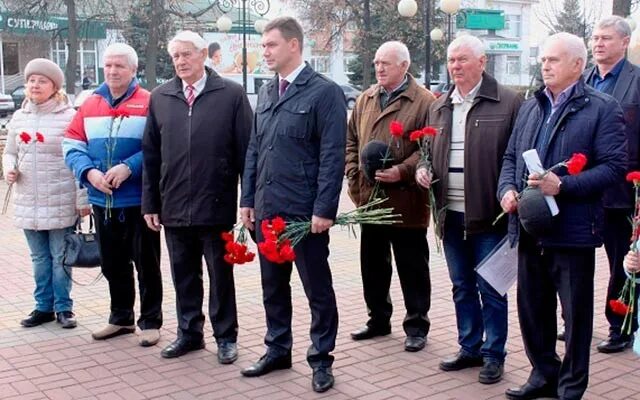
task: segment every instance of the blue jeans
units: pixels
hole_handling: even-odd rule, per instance
[[[464,214],[459,212],[447,211],[444,229],[443,245],[450,276],[453,286],[453,298],[455,305],[458,334],[458,340],[462,353],[469,356],[482,356],[485,361],[492,361],[503,362],[506,354],[505,349],[508,325],[507,296],[502,296],[482,278],[476,273],[475,268],[503,238],[503,234],[491,232],[487,233],[467,234],[465,240],[464,223]]]
[[[65,234],[73,231],[73,226],[69,228],[39,231],[25,229],[24,231],[31,254],[35,284],[34,296],[36,303],[36,310],[43,312],[54,312],[73,311],[73,302],[69,295],[73,284],[70,277],[64,270],[62,263]],[[71,275],[71,269],[67,270]]]

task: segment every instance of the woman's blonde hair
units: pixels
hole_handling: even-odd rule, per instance
[[[54,99],[57,103],[61,104],[65,104],[69,101],[68,97],[65,91],[62,88],[54,92],[50,98],[50,99]],[[27,101],[31,99],[30,93],[28,89],[28,88],[25,87],[24,94],[25,92],[25,98],[21,106],[22,107],[24,106]]]

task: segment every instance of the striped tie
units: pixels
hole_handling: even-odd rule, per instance
[[[188,85],[186,88],[186,99],[189,106],[190,107],[192,106],[195,99],[194,87],[192,85]]]

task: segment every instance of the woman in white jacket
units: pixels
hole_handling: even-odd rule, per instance
[[[55,319],[65,328],[74,328],[76,324],[72,300],[70,294],[72,283],[69,273],[65,272],[62,262],[65,234],[72,231],[79,214],[86,215],[90,212],[86,198],[77,187],[72,172],[65,166],[61,145],[65,130],[75,113],[70,101],[61,89],[64,78],[62,71],[56,64],[46,59],[33,59],[25,66],[26,88],[26,98],[21,108],[15,112],[8,126],[8,135],[2,161],[5,181],[13,186],[15,211],[14,216],[16,226],[24,230],[31,254],[35,283],[34,298],[37,305],[29,317],[20,322],[23,327],[33,327]]]

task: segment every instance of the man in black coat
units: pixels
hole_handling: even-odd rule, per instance
[[[592,52],[596,65],[584,73],[585,81],[597,90],[610,95],[617,99],[624,112],[628,154],[629,158],[628,171],[640,170],[639,152],[640,148],[640,68],[630,63],[625,57],[631,34],[631,29],[624,17],[612,16],[599,21],[595,28],[591,40]],[[630,319],[631,323],[630,331],[622,332],[624,317],[613,312],[608,305],[610,300],[617,299],[627,278],[623,266],[624,255],[629,251],[632,228],[629,221],[633,214],[635,201],[632,185],[621,179],[605,191],[603,197],[603,204],[605,208],[604,221],[604,244],[610,267],[610,275],[605,306],[605,314],[609,324],[609,337],[597,346],[598,351],[604,353],[613,353],[620,352],[632,345],[634,332],[638,329],[637,306]],[[636,291],[636,300],[640,292]]]
[[[523,342],[532,370],[526,383],[520,387],[508,389],[505,396],[509,399],[532,399],[544,397],[558,397],[562,399],[581,399],[588,385],[590,346],[593,328],[595,248],[602,245],[602,198],[603,191],[623,177],[627,159],[622,110],[614,99],[586,85],[582,79],[587,53],[582,39],[563,31],[549,37],[543,49],[541,60],[545,86],[521,106],[505,153],[498,186],[498,195],[504,212],[511,213],[508,231],[512,243],[518,240],[517,306]],[[528,172],[522,154],[531,149],[537,149],[543,168],[547,169],[570,158],[575,153],[582,153],[588,162],[581,172],[571,175],[565,166],[543,174]],[[527,218],[530,212],[524,195],[519,202],[517,193],[524,189],[525,183],[540,191],[541,210],[548,213],[548,227],[532,226],[529,221],[544,221],[540,218]],[[560,299],[566,326],[566,351],[562,361],[556,353],[557,295]],[[552,218],[541,194],[555,197],[559,213]]]
[[[206,262],[210,279],[209,314],[218,348],[218,361],[227,365],[237,359],[236,341],[238,328],[233,271],[233,266],[224,261],[225,251],[221,233],[231,230],[236,220],[238,180],[242,173],[251,127],[252,113],[247,97],[240,85],[221,78],[213,71],[203,66],[208,53],[206,42],[194,32],[184,31],[179,33],[169,42],[168,49],[172,57],[177,76],[152,92],[143,142],[144,163],[142,209],[147,225],[158,232],[164,226],[176,296],[178,323],[178,338],[163,350],[161,355],[166,358],[178,357],[190,351],[204,348],[203,332],[204,318],[202,311],[203,296],[202,255]]]
[[[266,64],[279,75],[260,89],[252,133],[247,154],[242,184],[241,219],[249,230],[261,225],[262,221],[278,216],[288,219],[306,219],[311,221],[311,232],[294,247],[297,270],[308,298],[311,311],[311,344],[307,353],[307,360],[313,369],[312,388],[318,392],[324,392],[333,386],[332,363],[338,324],[338,315],[328,259],[329,230],[336,216],[341,188],[344,164],[346,133],[346,107],[344,95],[337,85],[316,72],[302,60],[303,33],[299,23],[294,18],[285,17],[272,20],[266,27],[262,39]],[[276,369],[290,368],[292,343],[291,323],[292,312],[290,278],[293,263],[276,264],[260,255],[264,306],[267,318],[266,353],[258,362],[242,371],[243,376],[260,376]],[[264,235],[260,228],[255,230],[259,242],[264,242]]]

